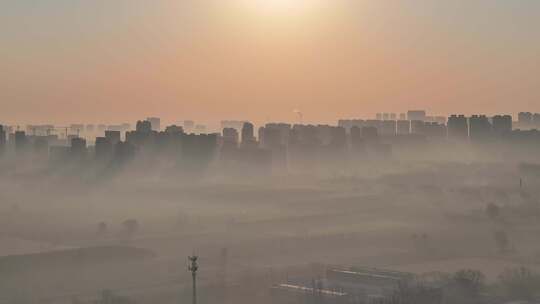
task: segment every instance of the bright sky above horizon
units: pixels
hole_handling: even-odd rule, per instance
[[[169,123],[183,120],[214,121],[224,119],[248,119],[256,122],[296,120],[294,109],[302,111],[307,122],[335,122],[338,118],[367,117],[377,112],[404,112],[409,109],[425,109],[432,114],[466,113],[515,113],[523,110],[540,112],[540,1],[536,0],[232,0],[2,0],[0,7],[0,123],[56,123],[132,121],[149,116],[159,116]]]

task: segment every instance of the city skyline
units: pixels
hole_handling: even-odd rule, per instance
[[[0,304],[432,304],[540,304],[540,27],[540,0],[0,0]]]
[[[384,160],[397,159],[413,150],[419,153],[429,147],[447,147],[443,150],[451,151],[456,144],[471,150],[481,147],[485,149],[489,147],[506,150],[506,157],[513,155],[519,158],[519,150],[535,147],[540,136],[540,113],[520,112],[515,121],[511,115],[500,114],[494,116],[453,114],[449,116],[433,116],[424,110],[410,110],[405,113],[378,113],[374,119],[341,119],[335,124],[294,124],[271,122],[257,127],[249,121],[221,120],[218,133],[204,125],[192,120],[186,120],[179,124],[167,125],[158,117],[149,117],[134,124],[126,123],[113,125],[75,124],[60,127],[51,124],[41,125],[14,126],[0,125],[0,156],[8,156],[25,159],[32,154],[42,160],[37,163],[47,160],[52,164],[63,164],[72,161],[83,163],[87,161],[110,165],[124,164],[137,157],[157,157],[190,166],[194,164],[209,164],[215,161],[223,164],[225,171],[237,166],[261,166],[267,169],[288,170],[290,165],[302,167],[302,163],[319,161],[332,163],[345,157],[352,163],[362,159]],[[501,157],[495,152],[491,157]]]
[[[192,127],[199,126],[204,126],[206,133],[221,133],[224,128],[224,124],[231,123],[241,123],[248,122],[258,126],[275,123],[283,123],[293,125],[338,125],[341,120],[378,120],[382,121],[389,120],[397,121],[402,120],[414,121],[407,117],[412,112],[419,112],[425,115],[424,121],[432,122],[445,123],[449,117],[456,115],[462,115],[468,118],[477,115],[485,116],[492,120],[495,116],[506,115],[511,117],[515,127],[519,129],[520,123],[523,118],[521,115],[526,114],[533,115],[529,118],[536,120],[539,113],[532,111],[517,111],[513,113],[505,112],[475,112],[469,113],[464,111],[444,114],[430,112],[424,109],[410,109],[405,111],[395,112],[376,112],[368,116],[364,116],[351,114],[341,116],[334,120],[322,121],[311,120],[305,119],[305,114],[297,109],[292,112],[292,117],[287,120],[273,120],[271,119],[259,121],[251,119],[233,118],[218,118],[215,120],[197,120],[192,117],[180,118],[166,120],[159,115],[147,116],[146,120],[158,119],[161,126],[182,126],[187,122],[197,124]],[[15,122],[8,120],[0,121],[0,125],[10,127],[14,130],[28,130],[34,127],[44,128],[49,127],[59,130],[70,129],[77,129],[77,126],[82,126],[78,129],[85,129],[88,125],[92,128],[106,130],[127,130],[134,126],[136,122],[141,120],[141,116],[131,120],[113,119],[109,121],[97,120],[99,121],[81,121],[77,122],[71,121],[60,123],[46,119],[42,119],[37,122]],[[164,128],[157,128],[163,131]]]

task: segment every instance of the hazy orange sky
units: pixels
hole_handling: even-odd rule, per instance
[[[295,121],[294,109],[300,109],[308,122],[334,122],[339,118],[372,116],[376,112],[403,112],[409,109],[425,109],[434,114],[463,113],[514,113],[525,110],[540,111],[540,1],[534,0],[402,0],[150,0],[49,0],[45,1],[5,0],[0,2],[0,123],[91,123],[132,121],[149,116],[159,116],[169,123],[189,119],[208,121],[224,119],[249,119],[256,122],[273,121]]]

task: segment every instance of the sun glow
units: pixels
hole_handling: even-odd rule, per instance
[[[227,4],[228,9],[219,11],[225,15],[228,23],[236,27],[237,33],[246,33],[258,35],[256,39],[264,38],[264,40],[271,41],[277,37],[301,35],[321,35],[327,32],[339,19],[337,17],[341,11],[341,6],[335,4],[334,0],[230,0]]]
[[[318,0],[242,0],[244,7],[256,14],[269,17],[297,17],[310,14],[317,6]]]
[[[305,9],[307,4],[305,0],[250,0],[254,5],[258,6],[260,10],[268,12],[281,13],[285,13]]]

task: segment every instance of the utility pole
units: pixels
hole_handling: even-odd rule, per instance
[[[198,256],[193,255],[195,256],[189,256],[188,259],[190,262],[189,266],[188,264],[188,269],[192,274],[193,294],[193,304],[197,304],[197,300],[196,281],[196,275],[198,268],[198,262],[197,264]]]

